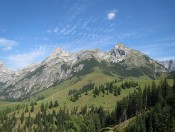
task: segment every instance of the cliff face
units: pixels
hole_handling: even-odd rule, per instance
[[[0,61],[0,83],[6,83],[8,81],[12,80],[15,75],[16,77],[16,73],[13,71],[5,67],[5,64],[4,66],[3,62]]]
[[[158,62],[160,63],[165,67],[167,68],[169,72],[175,71],[175,60],[168,60],[166,61],[162,61]]]

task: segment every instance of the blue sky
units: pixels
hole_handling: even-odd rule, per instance
[[[105,0],[0,0],[0,58],[9,68],[16,69],[24,68],[27,64],[36,63],[46,58],[56,47],[61,47],[62,49],[74,52],[85,49],[91,49],[98,48],[104,51],[109,51],[117,43],[122,43],[131,48],[133,48],[141,51],[153,58],[158,60],[175,59],[175,0]]]

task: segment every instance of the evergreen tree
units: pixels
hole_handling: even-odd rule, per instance
[[[28,108],[28,104],[25,109],[25,113],[27,113],[29,111]]]
[[[114,96],[118,96],[119,95],[118,90],[119,89],[115,89]]]
[[[45,107],[46,111],[49,107],[49,106],[48,102],[46,102]]]
[[[90,115],[86,116],[83,121],[83,123],[81,127],[81,132],[95,132],[96,130],[94,123],[93,117],[90,113]]]
[[[33,102],[31,108],[30,112],[34,112],[34,105]]]
[[[103,128],[105,125],[106,113],[103,107],[101,105],[98,110],[98,113],[100,121],[100,124]]]
[[[32,119],[30,112],[29,115],[26,121],[26,126],[29,128],[31,128],[33,124],[33,117]]]
[[[44,103],[42,101],[40,108],[42,113],[44,111],[45,107],[44,108]]]
[[[54,107],[58,107],[59,105],[57,100],[55,100],[54,105]]]
[[[98,114],[94,114],[93,117],[95,129],[96,132],[100,132],[101,127],[100,120]]]
[[[173,94],[175,94],[175,77],[174,75],[174,80],[172,90],[173,88]]]
[[[24,121],[24,111],[21,115],[20,119],[21,123],[22,125]]]
[[[116,90],[118,90],[118,95],[120,95],[122,90],[120,87]]]
[[[87,104],[86,106],[81,108],[81,113],[84,117],[87,113]]]

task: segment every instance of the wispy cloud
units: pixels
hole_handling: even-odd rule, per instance
[[[36,49],[30,52],[26,53],[11,55],[6,58],[7,59],[7,63],[9,66],[11,68],[16,70],[21,69],[25,67],[30,64],[39,62],[40,61],[48,54],[47,47],[45,46],[41,46]]]
[[[107,13],[107,19],[109,20],[113,20],[115,18],[118,11],[116,10],[114,10]]]
[[[19,43],[14,40],[12,40],[5,38],[0,37],[0,46],[2,49],[2,50],[6,51],[7,50],[11,50],[14,46],[18,44]]]
[[[73,21],[71,20],[76,19],[77,16],[83,13],[87,10],[88,6],[92,3],[90,1],[85,3],[85,2],[81,0],[78,0],[75,2],[74,3],[70,9],[68,10],[67,11],[65,15],[65,19],[69,21]]]
[[[52,29],[47,30],[46,32],[51,34],[52,33],[58,35],[70,35],[75,33],[76,31],[77,26],[75,25],[67,25],[63,27],[56,27]]]

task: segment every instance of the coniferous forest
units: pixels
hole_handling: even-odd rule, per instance
[[[175,130],[175,77],[174,79],[173,87],[168,84],[167,79],[161,80],[158,86],[153,80],[151,85],[145,85],[145,88],[143,90],[138,86],[134,92],[125,97],[120,101],[116,102],[116,106],[114,110],[110,111],[105,110],[102,106],[98,107],[90,106],[92,107],[87,107],[86,105],[79,110],[76,106],[71,110],[65,108],[61,108],[57,111],[53,109],[59,107],[59,103],[58,101],[47,103],[46,104],[42,103],[40,107],[40,111],[34,116],[33,115],[36,103],[31,103],[30,110],[28,106],[22,106],[18,109],[22,108],[25,110],[20,117],[16,117],[16,113],[10,114],[9,116],[10,111],[5,110],[0,113],[0,131],[4,131],[9,132],[14,130],[19,132],[28,131],[32,131],[39,132],[43,131],[47,132],[66,131],[96,132],[102,131],[104,127],[113,126],[119,124],[128,120],[128,119],[135,118],[132,122],[130,122],[126,129],[127,132],[174,132]],[[78,92],[85,92],[89,89],[86,87]],[[71,90],[69,93],[71,95],[75,93]],[[101,85],[98,90],[103,89]],[[133,82],[133,86],[137,85]],[[109,85],[109,89],[111,84],[106,84]],[[95,96],[96,92],[93,92]],[[26,113],[28,116],[24,116]],[[92,84],[89,88],[91,89]],[[117,126],[115,130],[117,131]],[[49,111],[52,110],[52,112]]]

